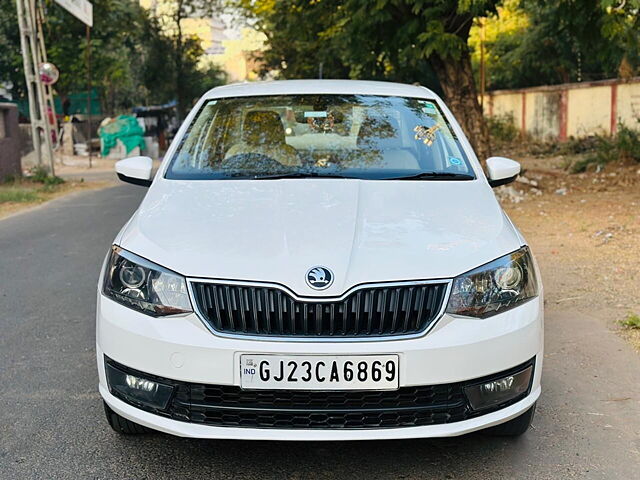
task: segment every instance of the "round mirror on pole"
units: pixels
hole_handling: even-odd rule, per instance
[[[41,63],[38,70],[38,72],[42,83],[46,85],[52,85],[56,83],[59,78],[59,70],[54,64],[49,62]]]

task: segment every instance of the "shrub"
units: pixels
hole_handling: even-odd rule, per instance
[[[8,174],[2,179],[2,183],[9,184],[17,183],[20,177],[14,174]]]
[[[489,117],[486,118],[488,130],[493,140],[499,142],[511,142],[515,140],[519,137],[520,133],[514,122],[512,115],[499,115],[495,116]]]
[[[640,329],[640,316],[636,314],[629,314],[624,320],[620,321],[621,325],[625,327],[625,328],[634,329]]]
[[[636,162],[640,162],[640,131],[631,129],[622,124],[619,124],[618,131],[616,138],[616,145],[620,160],[627,161],[631,160]]]
[[[41,183],[45,185],[58,185],[64,183],[64,181],[62,178],[55,176],[51,176],[46,168],[42,166],[36,166],[30,169],[30,177],[29,177],[32,182]]]
[[[622,161],[626,162],[631,161],[640,162],[640,131],[629,128],[623,124],[619,124],[616,136],[597,136],[591,137],[590,145],[586,152],[591,152],[588,156],[574,163],[571,168],[572,173],[578,173],[586,171],[590,165],[604,166],[606,164],[613,161]]]

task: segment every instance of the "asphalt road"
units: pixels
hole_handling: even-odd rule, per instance
[[[14,479],[97,478],[429,478],[491,479],[506,478],[640,478],[640,356],[604,326],[605,320],[554,310],[548,311],[543,389],[532,431],[517,440],[492,438],[477,434],[448,439],[331,443],[208,441],[184,439],[161,434],[124,438],[111,431],[105,421],[97,386],[94,346],[95,286],[100,264],[115,234],[137,206],[145,189],[125,185],[100,191],[86,192],[63,198],[29,212],[0,221],[0,478]]]

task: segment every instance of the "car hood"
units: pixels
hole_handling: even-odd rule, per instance
[[[131,220],[123,230],[118,242],[124,248],[186,276],[279,283],[286,286],[299,295],[329,296],[340,295],[354,285],[373,282],[450,278],[519,248],[521,242],[517,232],[499,206],[489,186],[483,181],[377,181],[342,179],[309,179],[186,181],[157,179]],[[305,282],[306,272],[313,266],[324,266],[332,270],[335,277],[333,285],[321,292],[311,289]]]

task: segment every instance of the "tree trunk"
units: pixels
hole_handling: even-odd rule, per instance
[[[483,167],[486,159],[491,156],[491,148],[490,139],[487,127],[479,101],[473,74],[469,52],[466,49],[458,59],[448,58],[443,58],[437,55],[432,55],[429,59],[442,87],[448,106],[456,117]]]
[[[183,35],[181,23],[183,16],[183,1],[179,0],[177,3],[175,15],[174,19],[176,27],[175,42],[175,84],[177,103],[177,113],[178,121],[182,122],[185,117],[186,110],[185,99],[185,95],[183,87]]]

